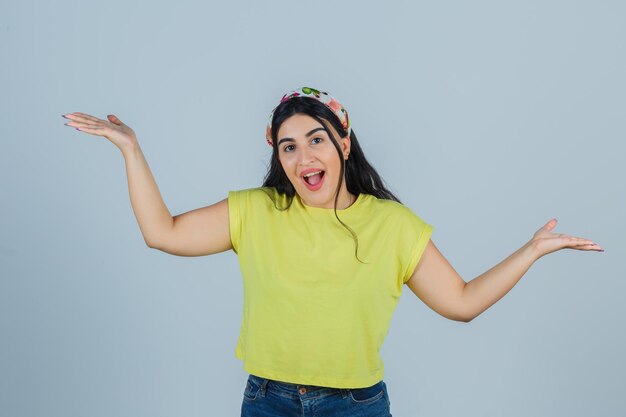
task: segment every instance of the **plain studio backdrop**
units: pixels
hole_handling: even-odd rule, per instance
[[[0,141],[0,415],[15,417],[238,416],[247,375],[234,353],[242,317],[243,287],[236,255],[231,251],[207,257],[176,257],[146,246],[131,208],[123,156],[109,140],[66,127],[62,113],[83,112],[103,118],[112,113],[134,129],[171,215],[216,203],[231,190],[261,186],[271,152],[264,139],[266,118],[285,92],[306,85],[332,93],[345,105],[367,157],[404,204],[436,228],[432,240],[467,282],[508,257],[554,216],[559,220],[555,231],[590,238],[607,250],[603,253],[565,249],[539,259],[507,295],[469,324],[448,320],[428,308],[405,286],[382,351],[393,416],[624,416],[625,332],[625,214],[626,6],[620,1],[520,1],[366,2],[356,1],[180,2],[164,4],[150,2],[2,1],[0,8]]]

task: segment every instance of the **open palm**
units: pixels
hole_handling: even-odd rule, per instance
[[[135,145],[138,142],[134,131],[114,115],[108,115],[106,121],[90,115],[78,112],[75,112],[62,116],[71,120],[65,124],[79,130],[93,135],[102,136],[108,139],[121,150],[127,147]]]
[[[604,251],[599,245],[588,239],[580,237],[576,237],[562,233],[554,233],[553,230],[556,227],[557,219],[552,219],[536,232],[531,240],[539,254],[540,257],[558,250],[567,248],[579,250],[587,250]]]

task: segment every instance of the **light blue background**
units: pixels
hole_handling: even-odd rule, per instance
[[[467,282],[511,255],[553,216],[560,220],[555,231],[593,239],[606,249],[604,253],[563,250],[540,259],[505,297],[470,323],[453,322],[433,312],[405,287],[382,352],[393,416],[616,416],[624,414],[625,334],[625,214],[626,6],[620,1],[529,1],[359,2],[355,1],[177,2],[166,5],[151,2],[3,1],[0,7],[1,86],[0,161],[0,416],[34,416],[238,416],[247,375],[234,355],[242,312],[242,281],[234,252],[194,258],[174,256],[146,247],[130,205],[123,156],[108,140],[67,128],[61,115],[79,110],[103,118],[112,112],[135,130],[166,204],[173,215],[215,203],[231,190],[260,186],[271,151],[264,141],[266,117],[286,91],[305,85],[329,91],[347,107],[364,152],[399,198],[436,229],[432,239]]]

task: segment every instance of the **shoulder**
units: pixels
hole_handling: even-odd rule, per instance
[[[380,199],[372,195],[368,195],[369,206],[372,212],[388,221],[392,221],[396,224],[413,225],[424,225],[425,223],[423,219],[413,210],[409,207],[401,203],[394,200]]]
[[[243,198],[259,200],[268,199],[272,200],[281,196],[277,191],[275,187],[254,187],[250,188],[229,191],[228,195],[240,198]]]
[[[285,195],[279,194],[275,187],[254,187],[250,188],[228,191],[228,198],[229,202],[240,206],[255,206],[256,208],[263,206],[273,207],[277,205],[279,206],[283,204],[287,197]]]
[[[405,216],[409,215],[414,214],[410,208],[403,204],[394,200],[382,199],[377,197],[373,195],[366,195],[367,203],[369,207],[377,212],[382,213],[387,213],[391,215]]]
[[[254,188],[249,188],[237,190],[232,190],[228,192],[229,197],[231,196],[239,198],[250,198],[257,199],[266,197],[269,198],[276,194],[275,187],[252,187]]]

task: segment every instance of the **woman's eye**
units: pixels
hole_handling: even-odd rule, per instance
[[[288,145],[283,148],[283,150],[286,152],[291,152],[292,149],[294,145]],[[317,137],[311,140],[314,141],[318,140],[319,141],[314,143],[319,143],[323,141],[323,138],[319,137]]]

